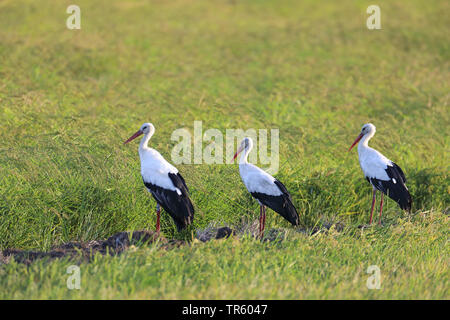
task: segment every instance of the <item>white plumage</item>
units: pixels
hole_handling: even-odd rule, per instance
[[[171,173],[176,174],[179,172],[175,167],[165,160],[163,156],[157,151],[155,149],[142,147],[142,141],[139,147],[139,151],[141,166],[141,174],[144,181],[158,186],[165,189],[170,190],[176,191],[181,196],[181,191],[174,185],[168,174]]]
[[[358,146],[358,151],[360,166],[365,176],[370,178],[374,178],[386,181],[390,179],[386,172],[387,167],[392,165],[392,161],[387,158],[378,151],[363,144],[363,140],[361,140]],[[366,144],[368,139],[365,140]]]
[[[263,170],[248,162],[245,154],[243,154],[241,160],[239,164],[239,169],[242,180],[248,191],[251,193],[257,192],[275,196],[278,196],[282,194],[281,190],[276,186],[275,181],[276,179],[269,174]]]

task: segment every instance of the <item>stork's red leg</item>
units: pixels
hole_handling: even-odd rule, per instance
[[[158,204],[157,209],[157,218],[156,227],[156,231],[159,235],[160,231],[160,207]]]
[[[263,238],[264,234],[265,225],[266,213],[266,208],[267,207],[263,206],[263,212],[262,223],[261,238]]]
[[[375,204],[376,198],[376,189],[373,189],[373,195],[372,204],[370,216],[369,225],[372,223],[373,212]]]
[[[260,235],[262,231],[262,223],[263,211],[263,207],[264,206],[260,205],[260,209],[259,224],[259,231],[258,235]]]
[[[380,211],[379,214],[379,225],[381,225],[381,221],[383,206],[384,193],[381,193]]]

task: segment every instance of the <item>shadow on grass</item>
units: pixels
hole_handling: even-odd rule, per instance
[[[427,168],[419,170],[411,169],[408,170],[407,181],[407,185],[413,198],[413,210],[424,210],[425,208],[438,207],[445,207],[445,204],[450,202],[449,195],[447,188],[450,181],[445,175],[432,168]]]

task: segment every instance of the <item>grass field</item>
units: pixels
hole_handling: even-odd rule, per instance
[[[324,223],[343,222],[345,229],[311,236],[296,232],[278,215],[269,210],[265,227],[290,230],[284,242],[263,243],[248,237],[201,243],[166,251],[152,246],[136,249],[115,257],[96,257],[95,261],[81,264],[81,290],[68,290],[66,286],[68,260],[38,261],[28,266],[13,262],[0,266],[0,298],[102,298],[189,299],[206,298],[279,299],[328,298],[449,299],[449,162],[450,32],[447,1],[376,1],[381,8],[382,30],[366,29],[366,9],[374,1],[150,1],[75,1],[81,7],[81,30],[66,29],[67,7],[72,1],[28,1],[0,0],[0,241],[0,249],[12,248],[46,250],[64,242],[103,239],[119,231],[155,228],[155,203],[145,191],[140,175],[137,143],[121,144],[145,122],[152,122],[157,130],[149,144],[169,159],[175,143],[170,138],[173,131],[184,127],[193,133],[194,121],[202,121],[204,129],[215,128],[223,132],[230,128],[280,129],[280,170],[275,176],[286,185],[300,214],[302,227],[309,230]],[[257,220],[258,206],[241,183],[237,165],[176,165],[188,183],[196,211],[194,226],[178,235],[167,214],[162,214],[162,231],[166,237],[191,240],[196,231],[213,223],[237,227],[243,218]],[[377,125],[377,133],[370,143],[404,169],[413,199],[412,216],[405,215],[393,201],[386,201],[383,226],[361,231],[357,226],[368,221],[372,190],[359,169],[356,150],[346,151],[367,121]],[[367,290],[368,266],[379,265],[383,281],[380,290]]]

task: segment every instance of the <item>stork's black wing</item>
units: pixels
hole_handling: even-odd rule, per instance
[[[194,217],[194,208],[188,194],[188,189],[182,176],[178,173],[169,173],[168,175],[175,187],[180,190],[181,194],[173,190],[166,189],[144,181],[145,186],[149,189],[155,199],[172,218],[174,221],[178,231],[180,231],[192,222]]]
[[[291,196],[283,184],[280,181],[276,180],[274,182],[283,194],[277,196],[269,195],[264,193],[254,192],[251,193],[253,197],[257,199],[259,202],[277,212],[293,225],[299,225],[299,219],[298,214],[292,202]]]
[[[404,184],[407,182],[406,179],[406,178],[401,168],[396,164],[392,162],[393,169],[397,171],[399,178],[400,176]]]
[[[186,194],[190,193],[189,192],[189,190],[186,184],[184,179],[179,173],[175,174],[170,173],[169,176],[174,184],[176,186],[180,189],[181,189],[181,185],[185,190]]]
[[[374,178],[369,178],[371,183],[374,187],[382,192],[398,203],[401,209],[411,211],[412,199],[408,189],[405,184],[406,182],[406,178],[402,170],[399,166],[392,162],[392,165],[388,165],[385,170],[390,180],[382,180]]]

